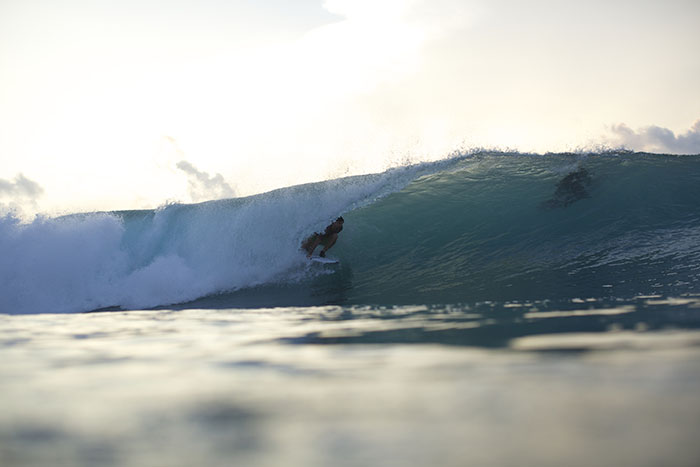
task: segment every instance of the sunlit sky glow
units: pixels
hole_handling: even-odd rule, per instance
[[[0,209],[57,212],[155,207],[167,201],[191,202],[223,196],[251,194],[287,185],[385,169],[400,162],[439,159],[458,147],[491,147],[543,152],[624,144],[633,149],[677,153],[700,153],[700,36],[700,1],[603,1],[311,0],[219,1],[105,0],[1,0],[0,5]]]

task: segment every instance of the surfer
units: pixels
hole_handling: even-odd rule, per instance
[[[301,248],[307,252],[307,258],[311,257],[316,247],[321,243],[324,247],[319,255],[324,258],[326,253],[336,242],[339,234],[343,228],[344,221],[343,216],[339,217],[329,225],[325,229],[323,233],[316,232],[310,236],[302,243]]]

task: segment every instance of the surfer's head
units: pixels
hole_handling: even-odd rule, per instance
[[[337,218],[335,222],[339,222],[344,223],[344,220],[342,216],[341,216]]]

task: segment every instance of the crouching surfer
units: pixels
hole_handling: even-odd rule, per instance
[[[325,229],[323,233],[319,233],[317,232],[310,236],[302,243],[301,248],[307,252],[307,258],[311,257],[314,251],[319,244],[323,245],[324,247],[320,253],[320,257],[325,257],[326,252],[336,243],[339,234],[343,228],[344,221],[343,216],[339,217],[329,225]]]

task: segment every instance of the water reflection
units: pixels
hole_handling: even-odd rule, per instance
[[[623,330],[650,331],[674,327],[700,329],[700,300],[695,297],[658,299],[640,297],[624,302],[619,300],[575,299],[564,301],[538,301],[498,303],[484,302],[461,306],[379,307],[336,308],[324,315],[324,326],[317,326],[306,334],[287,336],[280,339],[284,343],[305,344],[434,344],[485,347],[489,348],[508,347],[511,341],[524,336],[578,333],[600,333]],[[674,306],[684,306],[681,312]],[[338,321],[332,325],[325,321]]]
[[[485,302],[456,306],[370,307],[315,307],[222,310],[162,310],[71,315],[0,316],[0,458],[3,466],[52,465],[166,465],[170,466],[287,465],[319,466],[392,465],[413,466],[434,465],[587,465],[655,466],[662,459],[676,465],[695,465],[700,458],[693,439],[700,428],[700,300],[696,297],[646,296],[620,302],[586,298],[559,301]]]

